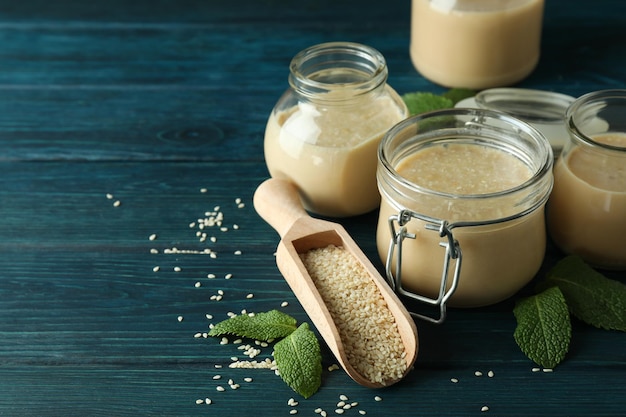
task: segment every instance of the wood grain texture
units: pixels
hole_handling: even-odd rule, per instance
[[[533,292],[532,283],[512,299],[488,308],[449,311],[447,322],[440,326],[417,322],[421,348],[414,371],[403,382],[383,391],[358,386],[340,371],[327,372],[334,359],[325,345],[323,386],[309,401],[300,398],[271,371],[230,369],[231,356],[242,356],[235,344],[220,345],[219,339],[194,337],[231,312],[282,309],[301,322],[309,319],[277,269],[274,256],[279,235],[256,214],[251,204],[255,188],[268,176],[263,157],[263,133],[269,112],[287,86],[288,62],[297,51],[316,43],[340,39],[366,43],[379,49],[389,61],[390,83],[399,92],[444,90],[417,75],[408,58],[409,2],[304,0],[294,3],[286,0],[76,1],[0,1],[0,416],[190,416],[201,415],[273,417],[290,414],[289,397],[298,399],[297,414],[314,416],[317,406],[332,414],[340,395],[345,394],[370,416],[409,415],[439,416],[482,415],[481,406],[489,405],[491,415],[619,416],[625,411],[626,340],[623,333],[597,330],[574,320],[572,345],[566,361],[551,373],[531,372],[533,365],[520,351],[512,337],[515,321],[511,311],[517,298]],[[626,3],[620,0],[593,2],[574,0],[566,3],[547,1],[541,61],[536,71],[519,86],[557,91],[575,96],[598,89],[624,88],[626,81]],[[375,243],[376,212],[340,222],[379,269]],[[199,230],[198,223],[219,205],[229,230]],[[562,255],[550,245],[540,277]],[[229,377],[242,385],[237,391],[227,387]],[[196,253],[207,248],[216,251],[217,257]],[[608,276],[624,280],[624,273],[612,272]],[[207,240],[202,243],[196,233],[207,232]],[[260,357],[270,357],[272,348],[265,348]],[[221,302],[210,298],[223,290]],[[214,404],[195,404],[208,397]]]

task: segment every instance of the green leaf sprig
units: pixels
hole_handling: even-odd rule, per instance
[[[536,363],[546,368],[553,368],[563,360],[569,348],[571,336],[571,326],[567,304],[561,290],[557,287],[552,287],[536,295],[520,300],[513,311],[518,323],[513,336],[523,352]]]
[[[276,310],[272,310],[264,313],[260,313],[250,316],[246,314],[235,316],[216,324],[208,334],[212,336],[232,335],[269,342],[277,341],[274,346],[274,358],[280,375],[284,382],[304,398],[308,398],[317,392],[321,384],[322,366],[321,350],[316,336],[310,329],[307,323],[303,323],[298,327],[295,318]]]
[[[626,331],[626,285],[614,280],[607,278],[593,269],[577,256],[568,256],[557,263],[547,274],[545,279],[537,287],[538,293],[518,301],[513,311],[518,325],[514,332],[514,338],[524,354],[536,363],[547,368],[553,368],[564,360],[568,351],[571,339],[571,327],[570,314],[584,322],[601,329]]]
[[[454,88],[439,95],[429,92],[413,92],[402,95],[402,98],[408,108],[410,115],[414,115],[436,110],[450,108],[454,107],[455,104],[463,99],[474,96],[476,91],[466,89]]]

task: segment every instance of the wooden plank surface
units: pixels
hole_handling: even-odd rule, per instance
[[[576,322],[569,358],[552,373],[537,372],[512,340],[514,298],[488,308],[451,311],[445,325],[436,326],[418,322],[421,348],[415,370],[404,382],[388,389],[373,392],[355,384],[340,371],[324,372],[322,389],[308,401],[299,397],[271,371],[228,369],[231,357],[241,354],[234,344],[220,345],[220,339],[193,337],[232,312],[280,309],[305,322],[308,318],[275,267],[273,254],[279,236],[255,214],[251,199],[255,188],[267,175],[263,157],[263,133],[270,110],[287,85],[287,66],[292,56],[302,48],[323,41],[346,39],[370,44],[383,52],[389,63],[391,84],[400,92],[444,90],[418,76],[408,58],[409,2],[329,1],[170,1],[46,2],[31,0],[18,2],[0,1],[0,315],[0,416],[115,416],[168,415],[271,416],[290,415],[289,397],[298,399],[298,415],[316,415],[317,406],[332,414],[340,395],[345,394],[370,416],[409,415],[440,416],[498,415],[619,416],[625,411],[626,340],[623,333],[602,331]],[[578,95],[603,88],[624,88],[626,83],[625,4],[617,0],[594,2],[547,3],[542,60],[536,72],[520,85]],[[379,268],[374,242],[376,212],[341,221]],[[229,230],[203,230],[217,242],[199,241],[198,221],[219,206]],[[543,272],[561,256],[551,246]],[[323,346],[325,370],[334,360]],[[229,377],[242,386],[235,391],[227,387]],[[216,259],[201,253],[206,247],[218,253]],[[609,276],[624,280],[624,273],[614,272]],[[260,357],[269,357],[272,349],[266,347]],[[210,299],[221,290],[223,301]],[[214,404],[195,404],[210,397]]]

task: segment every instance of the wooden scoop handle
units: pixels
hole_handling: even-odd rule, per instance
[[[309,216],[302,206],[298,191],[295,185],[289,181],[275,178],[270,178],[263,182],[256,190],[253,199],[254,206],[258,214],[280,234],[281,238],[290,230],[292,225],[299,219]]]

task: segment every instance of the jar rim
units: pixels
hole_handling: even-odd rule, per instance
[[[386,83],[388,72],[386,61],[383,55],[376,49],[370,46],[353,42],[338,41],[323,43],[311,46],[298,53],[291,59],[289,81],[290,85],[301,94],[310,98],[330,91],[339,90],[351,91],[353,96],[365,94]],[[336,70],[338,69],[353,70],[352,75],[343,74],[335,79],[325,78],[315,78],[324,70]],[[333,98],[328,97],[327,101],[342,101],[346,99],[341,97]]]
[[[571,136],[580,142],[589,146],[595,149],[603,149],[605,150],[626,153],[626,146],[617,146],[597,141],[583,132],[577,121],[577,117],[585,106],[590,107],[596,106],[598,109],[604,102],[605,104],[602,108],[606,106],[606,100],[622,101],[625,109],[626,107],[626,89],[609,89],[596,91],[584,94],[575,100],[568,108],[566,112],[566,124]]]
[[[398,123],[384,135],[378,149],[379,160],[383,168],[395,181],[399,181],[402,185],[411,191],[451,199],[487,199],[507,196],[526,189],[538,183],[551,171],[553,163],[553,151],[549,143],[538,129],[525,122],[500,111],[481,109],[459,108],[452,108],[433,111],[412,116]],[[387,147],[392,139],[406,128],[418,122],[438,117],[453,117],[455,116],[467,116],[496,119],[515,127],[534,139],[538,146],[541,163],[533,171],[531,176],[523,182],[511,188],[495,192],[479,194],[458,194],[433,190],[412,182],[401,176],[392,164],[388,155],[389,151]],[[547,200],[548,192],[544,198]]]

